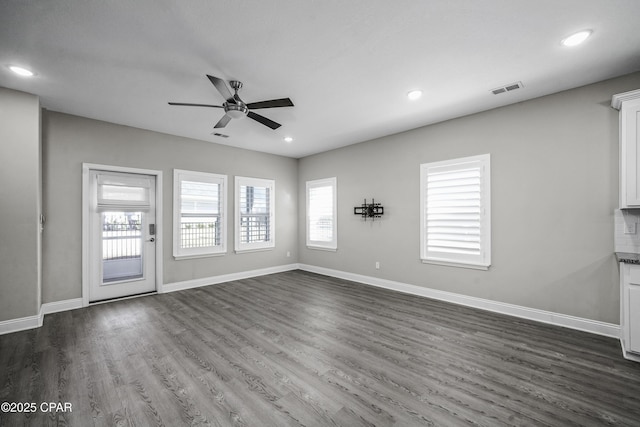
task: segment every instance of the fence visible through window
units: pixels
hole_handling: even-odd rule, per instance
[[[270,219],[268,214],[258,215],[250,215],[242,214],[240,220],[240,241],[243,243],[266,242],[270,240]]]
[[[194,219],[187,216],[183,215],[181,224],[180,225],[180,236],[181,248],[200,248],[216,246],[220,245],[220,228],[218,225],[218,218],[203,219],[203,218]]]
[[[110,282],[127,279],[139,278],[143,276],[142,262],[142,235],[141,212],[102,212],[102,248],[103,270],[103,282]]]

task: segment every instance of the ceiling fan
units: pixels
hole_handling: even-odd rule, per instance
[[[185,103],[169,102],[169,105],[202,107],[223,108],[226,114],[215,124],[214,128],[223,128],[228,124],[231,119],[241,118],[246,116],[274,130],[282,125],[269,119],[250,110],[267,108],[288,107],[295,106],[289,98],[285,98],[248,103],[244,103],[239,97],[238,92],[242,87],[242,82],[233,80],[228,82],[234,91],[232,95],[224,80],[210,75],[206,75],[226,101],[221,105]]]

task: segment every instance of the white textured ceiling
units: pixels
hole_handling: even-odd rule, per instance
[[[0,0],[0,86],[37,94],[46,109],[182,136],[293,157],[300,157],[492,108],[525,100],[640,70],[639,0],[305,0],[173,0]],[[167,101],[221,104],[223,99],[204,75],[208,74],[245,83],[240,95],[246,103],[290,96],[296,107],[256,111],[283,125],[274,131],[250,119],[232,120],[223,131],[229,138],[213,137],[213,126],[224,113],[218,109],[168,106]],[[593,29],[593,36],[577,48],[561,47],[561,38],[581,29]],[[38,75],[30,79],[18,77],[5,67],[11,64],[31,67]],[[525,88],[495,96],[490,89],[521,80]],[[419,101],[408,101],[405,94],[414,87],[425,91]],[[296,139],[290,144],[282,140],[287,134]]]

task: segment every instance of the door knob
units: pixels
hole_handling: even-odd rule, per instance
[[[153,238],[148,239],[147,242],[155,242],[155,238],[151,237]]]

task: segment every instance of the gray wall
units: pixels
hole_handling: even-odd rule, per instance
[[[297,262],[297,161],[293,159],[204,142],[53,112],[45,112],[43,119],[43,163],[44,208],[48,219],[43,242],[43,303],[81,297],[81,175],[83,162],[130,167],[162,170],[164,190],[163,223],[164,284],[288,264]],[[227,174],[229,179],[228,206],[228,254],[224,256],[176,261],[172,256],[173,168],[197,171]],[[233,188],[234,176],[243,176],[276,179],[276,249],[269,251],[238,254],[233,253]],[[291,251],[291,257],[286,257],[286,251]]]
[[[640,88],[640,72],[628,76],[296,160],[193,140],[52,112],[44,112],[42,127],[42,157],[43,203],[47,221],[42,243],[43,261],[42,303],[81,297],[81,168],[83,162],[162,170],[164,174],[164,284],[298,262],[612,323],[618,323],[618,272],[613,253],[613,212],[618,202],[618,113],[609,107],[612,94]],[[1,172],[0,196],[11,203],[2,203],[0,235],[0,320],[36,315],[40,306],[38,230],[40,116],[37,97],[0,88],[0,156],[8,160]],[[276,250],[241,254],[232,253],[233,232],[228,235],[229,254],[223,257],[175,261],[172,256],[172,168],[228,174],[231,182],[236,175],[276,179]],[[492,207],[493,265],[488,272],[424,264],[419,261],[418,210],[419,164],[484,153],[492,155]],[[305,249],[305,180],[338,176],[339,232],[337,253]],[[351,211],[365,197],[374,197],[385,205],[385,218],[375,222],[364,222]],[[229,185],[229,213],[233,207],[233,188]],[[234,220],[229,215],[228,227],[231,232]],[[381,262],[381,270],[375,270],[375,261]]]
[[[39,218],[41,202],[40,147],[40,111],[39,100],[36,96],[3,88],[0,88],[0,158],[3,162],[0,172],[0,321],[11,319],[37,315],[40,308],[40,241]]]
[[[619,320],[618,271],[613,252],[613,210],[618,206],[618,113],[609,106],[612,94],[640,88],[640,72],[631,75],[335,150],[301,159],[299,163],[299,243],[301,263],[386,279],[477,297],[617,324]],[[492,191],[492,265],[489,272],[425,264],[419,260],[419,164],[484,153],[491,153]],[[334,253],[307,249],[305,245],[305,181],[333,176],[338,178],[338,251]],[[353,207],[359,205],[365,197],[383,203],[384,219],[364,222],[353,214]],[[381,262],[380,270],[375,269],[375,261]]]

